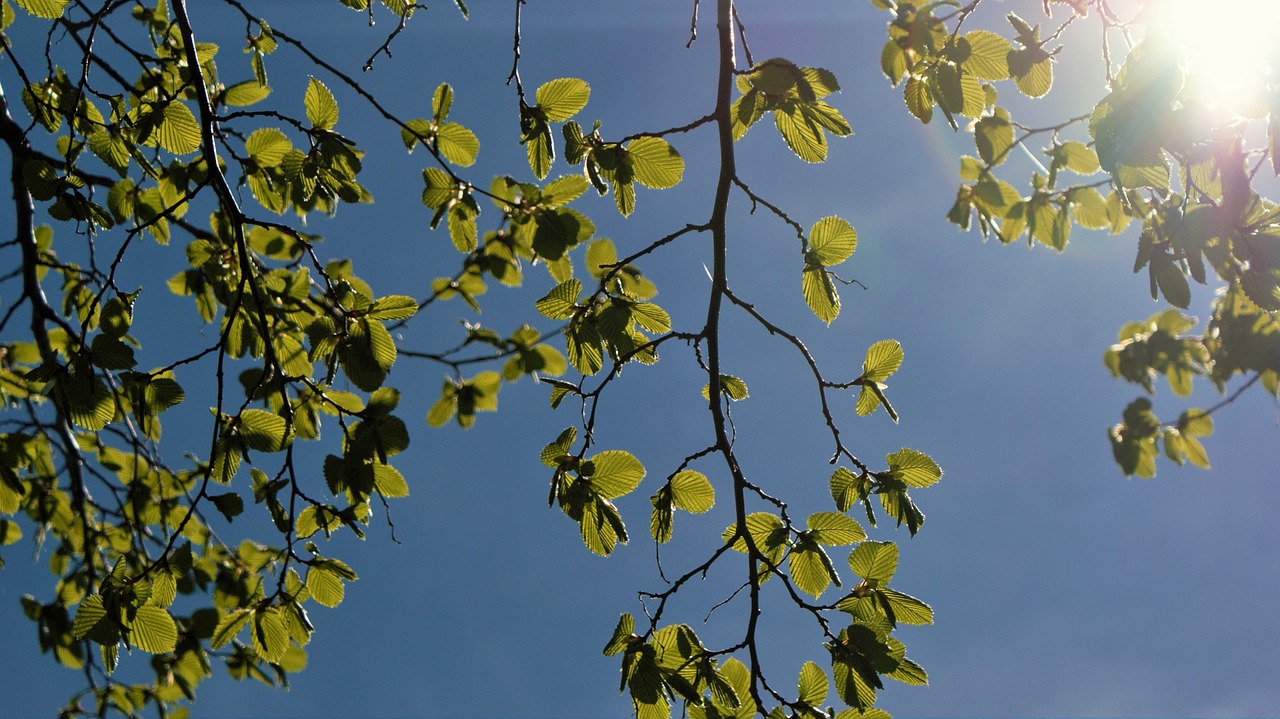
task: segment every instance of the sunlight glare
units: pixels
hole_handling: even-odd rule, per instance
[[[1262,100],[1266,81],[1271,79],[1277,54],[1277,36],[1280,32],[1280,3],[1276,0],[1148,0],[1145,4],[1153,28],[1158,27],[1182,48],[1189,82],[1196,82],[1196,89],[1207,96],[1240,112]]]

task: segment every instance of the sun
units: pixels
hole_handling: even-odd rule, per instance
[[[1199,95],[1244,114],[1264,113],[1268,82],[1274,82],[1280,56],[1276,35],[1280,28],[1280,0],[1146,0],[1144,12],[1149,30],[1162,33],[1181,48],[1188,84]]]

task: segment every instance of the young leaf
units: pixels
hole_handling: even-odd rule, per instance
[[[899,342],[892,339],[877,341],[868,349],[864,359],[862,376],[864,380],[872,382],[883,382],[900,368],[904,355],[903,351]]]
[[[330,90],[318,79],[311,77],[304,95],[304,105],[307,118],[314,128],[322,130],[330,130],[335,126],[338,119],[338,105]]]
[[[587,104],[590,93],[590,86],[579,78],[560,78],[548,82],[539,87],[536,93],[536,103],[548,120],[555,122],[563,122],[571,118]]]
[[[325,607],[334,608],[344,600],[345,590],[342,580],[325,566],[309,566],[306,579],[306,585],[312,598]]]
[[[628,494],[636,488],[645,475],[645,468],[631,453],[620,450],[608,450],[593,456],[589,461],[594,464],[594,471],[590,476],[591,485],[604,498],[611,499]]]
[[[627,155],[631,162],[631,166],[635,181],[652,189],[664,189],[672,187],[679,183],[683,174],[684,162],[680,155],[666,140],[656,137],[641,137],[629,143],[626,148]]]
[[[817,265],[807,265],[802,274],[802,291],[807,304],[818,318],[829,324],[839,315],[841,305],[840,298],[830,274],[824,267]]]
[[[547,295],[537,301],[535,305],[539,312],[550,319],[567,319],[573,316],[577,308],[576,304],[582,289],[582,283],[576,279],[570,279],[554,287]]]
[[[683,470],[672,477],[670,481],[672,497],[675,507],[691,513],[700,514],[710,510],[714,505],[714,488],[703,473],[690,470]]]
[[[825,268],[842,263],[852,255],[857,245],[857,236],[853,227],[840,217],[830,216],[820,220],[812,226],[809,235],[810,255],[806,259]]]
[[[809,516],[807,520],[808,534],[812,540],[819,544],[829,546],[840,546],[857,543],[866,540],[866,535],[861,526],[853,519],[841,513],[829,512],[819,512]]]
[[[725,374],[720,374],[721,386],[721,392],[730,399],[735,401],[739,401],[747,398],[749,394],[747,386],[743,380],[737,376]],[[709,383],[702,388],[702,395],[704,399],[710,399],[710,385]]]
[[[154,654],[164,654],[174,650],[178,636],[177,629],[173,619],[165,609],[151,604],[145,604],[137,608],[127,638],[129,643],[146,652]]]
[[[888,584],[896,571],[899,553],[896,545],[890,541],[884,543],[868,541],[858,545],[849,555],[848,562],[852,571],[875,587],[882,587]]]
[[[789,557],[788,565],[791,578],[797,588],[815,598],[819,597],[835,578],[829,570],[830,562],[822,548],[812,541],[802,540],[792,550]]]
[[[898,452],[886,456],[886,461],[889,466],[891,474],[911,487],[927,487],[937,482],[942,477],[942,470],[933,460],[926,455],[918,451],[904,448]]]
[[[802,667],[798,679],[798,699],[809,707],[817,707],[826,700],[829,689],[829,682],[825,672],[812,661],[806,661]]]
[[[239,633],[252,617],[251,609],[237,609],[223,616],[214,630],[210,643],[211,649],[217,650],[231,641]]]

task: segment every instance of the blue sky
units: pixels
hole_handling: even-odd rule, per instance
[[[836,72],[844,91],[833,100],[857,133],[833,144],[827,165],[806,166],[764,122],[739,143],[739,176],[806,226],[831,213],[848,219],[859,232],[859,249],[841,271],[869,287],[845,289],[842,315],[828,330],[804,308],[794,234],[738,197],[732,207],[730,283],[774,321],[799,333],[832,376],[856,376],[866,347],[883,338],[898,339],[907,357],[888,394],[903,418],[855,417],[852,396],[836,410],[849,445],[870,461],[905,446],[929,453],[947,471],[941,483],[915,495],[929,519],[917,538],[883,528],[872,537],[897,540],[904,554],[894,586],[934,605],[937,625],[900,631],[910,655],[930,672],[930,687],[889,686],[880,704],[896,716],[1261,716],[1279,708],[1280,625],[1271,600],[1280,590],[1277,405],[1257,391],[1217,414],[1208,472],[1162,464],[1155,481],[1125,480],[1112,461],[1105,430],[1140,391],[1111,379],[1100,358],[1122,323],[1155,313],[1144,276],[1131,273],[1135,238],[1076,231],[1065,254],[987,243],[944,222],[955,192],[959,154],[972,151],[972,136],[913,120],[877,68],[887,16],[861,1],[791,4],[741,3],[754,57],[780,56]],[[196,716],[594,717],[627,715],[630,702],[616,693],[618,663],[599,654],[621,611],[637,613],[636,590],[661,588],[647,534],[648,496],[685,455],[706,445],[710,430],[691,353],[672,345],[655,368],[629,367],[602,408],[601,446],[631,450],[649,467],[649,481],[619,503],[634,540],[607,560],[588,553],[569,519],[545,506],[548,472],[536,459],[540,447],[577,419],[570,407],[549,411],[546,387],[524,380],[501,391],[501,412],[480,417],[474,430],[428,430],[422,417],[443,376],[436,367],[400,360],[390,380],[405,391],[414,444],[402,462],[414,494],[392,505],[398,545],[378,515],[364,544],[342,536],[325,553],[344,557],[361,575],[337,610],[314,609],[310,664],[287,693],[217,675],[200,688]],[[583,77],[594,89],[580,120],[602,119],[606,138],[682,124],[711,110],[713,9],[704,6],[699,41],[687,51],[689,1],[612,4],[550,0],[525,6],[522,74],[527,89],[560,76]],[[451,118],[475,129],[483,145],[472,178],[513,171],[530,180],[516,136],[515,92],[502,85],[510,66],[512,4],[476,0],[466,25],[445,1],[418,16],[363,82],[403,117],[426,116],[435,85],[448,80],[457,92]],[[728,370],[746,379],[752,398],[733,407],[748,476],[792,504],[794,517],[829,509],[830,442],[796,351],[731,311],[726,313]],[[427,231],[428,212],[419,202],[420,157],[405,158],[396,132],[340,91],[340,129],[361,140],[374,206],[342,208],[333,222],[317,224],[326,256],[349,256],[382,293],[419,294],[457,261],[446,235]],[[35,654],[34,627],[19,614],[22,593],[48,596],[43,565],[9,549],[0,594],[0,660],[6,667],[6,712],[49,715],[82,678]],[[622,220],[607,199],[584,198],[582,208],[625,252],[708,215],[715,156],[710,129],[671,140],[686,158],[685,182],[670,192],[639,191],[636,215]],[[353,74],[392,25],[387,19],[371,30],[356,15],[280,0],[261,4],[271,24],[302,36]],[[700,328],[707,288],[705,239],[696,238],[642,264],[678,327]],[[820,636],[774,596],[763,617],[765,666],[786,687],[806,659],[821,660]],[[676,539],[661,555],[668,574],[701,561],[730,519],[726,473],[707,463],[722,502],[708,515],[677,517]],[[737,584],[726,571],[692,587],[670,616],[693,625],[709,643],[732,643],[742,602],[702,617]],[[1073,65],[1067,56],[1052,100],[1024,111],[1042,120],[1086,113],[1104,92],[1101,67]],[[552,285],[536,267],[520,292],[491,290],[481,320],[503,332],[535,317],[531,303]],[[469,311],[457,304],[438,306],[404,332],[403,347],[425,349],[446,345]],[[301,98],[305,80],[288,76],[300,66],[284,50],[269,59],[276,99]],[[249,77],[234,35],[243,26],[219,24],[223,79]],[[1216,401],[1211,392],[1181,401],[1161,386],[1155,408],[1162,417]],[[152,332],[157,353],[208,339],[194,328]],[[990,2],[982,10],[993,23],[1010,8],[1035,18],[1039,2]],[[1075,33],[1080,58],[1097,58],[1083,33]],[[181,264],[181,246],[155,256]],[[199,448],[204,426],[185,440]],[[1004,177],[1022,188],[1027,172]],[[12,69],[0,73],[12,95]]]

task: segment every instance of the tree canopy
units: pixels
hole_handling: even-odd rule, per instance
[[[771,144],[797,165],[822,163],[855,129],[843,77],[870,69],[807,66],[803,41],[756,43],[750,11],[729,0],[685,3],[688,50],[705,64],[678,88],[685,115],[655,119],[566,68],[532,71],[521,28],[547,9],[518,0],[508,7],[511,44],[504,68],[506,136],[490,138],[467,126],[469,69],[442,64],[413,78],[412,93],[376,88],[371,78],[405,50],[406,30],[429,19],[425,6],[396,0],[349,0],[336,39],[378,22],[373,48],[356,64],[340,62],[295,13],[251,2],[0,0],[4,53],[0,130],[11,160],[13,239],[6,239],[0,326],[0,543],[31,542],[52,574],[20,599],[41,651],[85,678],[65,714],[180,716],[215,672],[280,685],[306,666],[314,614],[339,606],[360,569],[346,540],[379,531],[396,540],[398,500],[455,479],[400,461],[433,427],[476,427],[474,473],[486,472],[485,420],[515,384],[550,405],[523,433],[543,448],[527,467],[588,552],[609,557],[648,535],[660,561],[636,608],[618,608],[615,626],[594,630],[636,717],[888,716],[876,703],[886,680],[925,685],[928,675],[906,652],[899,626],[933,624],[933,608],[896,577],[900,554],[893,530],[916,536],[941,466],[904,431],[869,442],[862,426],[910,416],[896,399],[912,348],[892,337],[865,337],[834,366],[810,346],[863,292],[881,292],[874,268],[859,267],[859,217],[847,205],[777,201],[774,176],[743,159],[743,147]],[[907,116],[970,133],[947,220],[986,238],[1065,251],[1074,231],[1129,232],[1132,259],[1161,310],[1124,325],[1103,360],[1113,376],[1142,388],[1108,432],[1122,474],[1152,478],[1160,461],[1208,467],[1214,413],[1246,392],[1280,391],[1280,209],[1261,193],[1280,169],[1275,90],[1225,98],[1205,83],[1160,6],[1126,17],[1102,0],[1057,0],[1003,15],[986,3],[871,1],[886,21],[878,73],[901,92]],[[773,422],[748,409],[774,381],[753,355],[766,343],[788,353],[782,384],[826,448],[799,459],[779,447],[770,463],[743,448],[770,442]],[[1048,95],[1064,69],[1058,57],[1089,27],[1100,38],[1105,89],[1082,114],[1044,121],[1028,101]],[[373,178],[396,171],[421,204],[422,251],[342,223],[345,214],[374,201]],[[795,683],[771,665],[762,627],[782,611],[800,615],[810,627]],[[1162,423],[1150,398],[1162,383],[1182,398],[1205,382],[1223,398]],[[613,439],[622,424],[670,424],[662,464]],[[358,250],[412,265],[416,283],[394,291],[356,266]],[[665,230],[608,238],[598,229],[650,207]],[[821,507],[790,484],[810,459],[826,463]],[[742,263],[759,251],[782,292],[751,284]],[[492,141],[520,147],[495,173],[480,158]],[[700,379],[688,388],[660,373],[673,362]],[[641,385],[653,407],[619,398],[623,382]],[[429,556],[445,568],[489,559]],[[461,531],[503,533],[485,522]],[[1201,302],[1206,322],[1184,314]]]

